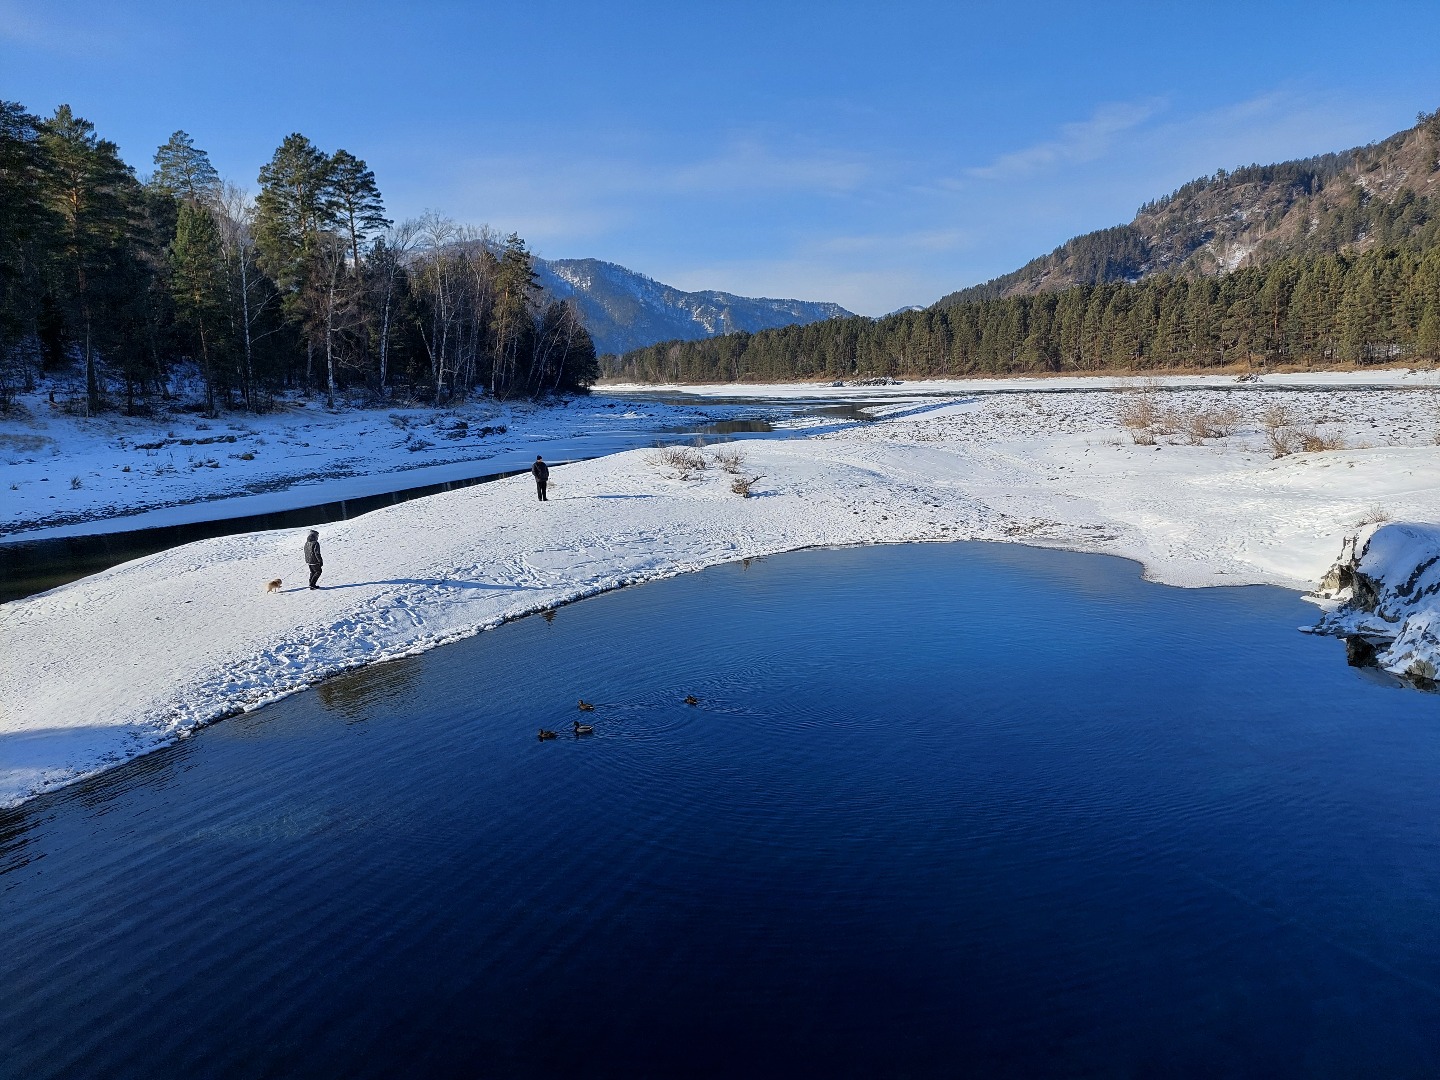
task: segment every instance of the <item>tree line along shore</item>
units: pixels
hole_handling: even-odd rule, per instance
[[[1158,274],[1139,281],[1081,285],[1055,292],[971,301],[894,314],[878,320],[857,317],[687,342],[667,342],[601,360],[606,378],[642,382],[719,382],[882,377],[943,377],[1205,371],[1232,368],[1423,365],[1440,361],[1440,249],[1393,247],[1279,260],[1217,277]]]
[[[256,192],[225,181],[189,135],[179,130],[154,154],[154,172],[143,182],[92,124],[64,106],[42,119],[15,102],[0,102],[0,408],[45,375],[73,375],[84,384],[79,406],[92,413],[111,407],[143,412],[184,366],[199,370],[207,413],[234,406],[261,412],[284,391],[321,392],[331,404],[340,392],[442,403],[481,388],[500,399],[584,388],[599,375],[592,341],[574,305],[544,297],[523,239],[459,224],[437,212],[396,224],[388,218],[376,178],[364,161],[342,148],[328,154],[300,133],[288,135],[259,173]]]

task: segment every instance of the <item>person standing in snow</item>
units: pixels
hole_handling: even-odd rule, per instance
[[[319,588],[317,583],[321,575],[323,567],[323,561],[319,544],[319,534],[317,530],[311,530],[304,546],[304,557],[310,571],[309,588],[313,590]]]
[[[531,471],[537,483],[537,493],[540,501],[547,501],[547,489],[549,470],[541,455],[537,455],[535,462],[532,466]]]

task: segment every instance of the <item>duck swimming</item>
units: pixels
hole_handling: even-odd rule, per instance
[[[575,735],[585,735],[592,734],[594,730],[592,725],[580,723],[578,720],[573,722],[573,727]]]
[[[558,738],[557,733],[551,730],[540,728],[538,736],[539,740],[543,741]]]
[[[699,699],[693,695],[688,695],[682,700],[688,705],[693,706],[699,704]]]
[[[578,703],[578,707],[580,711],[594,711],[594,705],[585,701],[581,698]]]

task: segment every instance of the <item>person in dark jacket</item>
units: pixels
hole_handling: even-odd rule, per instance
[[[304,546],[304,558],[309,567],[309,589],[319,589],[317,582],[322,574],[323,564],[319,543],[319,534],[317,530],[311,530]]]
[[[532,466],[531,471],[536,481],[539,501],[547,501],[547,489],[549,469],[539,454]]]

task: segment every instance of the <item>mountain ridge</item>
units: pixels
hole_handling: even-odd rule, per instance
[[[1080,234],[1012,272],[948,294],[932,305],[940,309],[974,301],[1060,291],[1071,286],[1141,280],[1157,272],[1212,277],[1284,257],[1363,252],[1377,245],[1429,247],[1440,243],[1440,112],[1420,113],[1414,126],[1364,146],[1268,165],[1251,165],[1194,179],[1166,196],[1143,204],[1129,223]]]
[[[614,263],[596,259],[547,259],[535,256],[533,265],[544,292],[553,299],[575,299],[599,354],[617,354],[663,341],[700,339],[738,331],[758,331],[854,314],[834,303],[762,297],[746,297],[717,290],[684,291]]]

